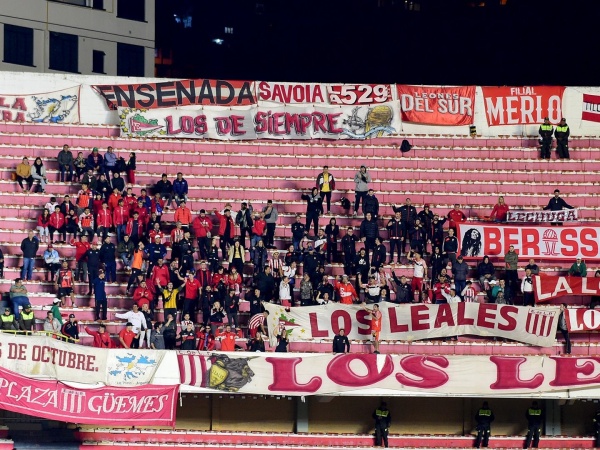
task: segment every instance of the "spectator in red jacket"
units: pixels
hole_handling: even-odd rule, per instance
[[[62,234],[62,241],[57,241],[57,243],[62,243],[66,242],[66,236],[65,219],[64,215],[60,211],[60,207],[56,205],[54,212],[50,216],[48,223],[48,226],[50,238],[50,243],[53,243],[54,233],[58,231],[60,237]]]
[[[156,192],[154,197],[151,202],[151,211],[150,209],[151,214],[155,213],[158,219],[159,222],[165,209],[165,203],[161,196],[160,192]]]
[[[185,283],[184,292],[183,317],[187,312],[191,317],[195,317],[195,313],[197,308],[200,291],[200,284],[198,280],[194,278],[195,274],[194,271],[189,271],[186,278]]]
[[[224,329],[223,326],[219,327],[217,331],[216,337],[220,339],[221,343],[220,351],[230,352],[235,351],[235,347],[236,339],[243,338],[242,330],[238,327],[235,332],[232,330],[231,325],[227,324]]]
[[[119,202],[122,198],[121,193],[120,193],[118,188],[114,188],[112,193],[109,197],[107,202],[110,212],[114,211],[114,209],[118,207],[119,203]]]
[[[253,226],[251,232],[251,250],[257,245],[258,241],[262,240],[266,233],[266,222],[264,218],[264,213],[255,213]]]
[[[134,206],[132,211],[133,213],[137,212],[139,220],[141,220],[144,226],[144,229],[147,225],[149,220],[149,215],[148,208],[144,205],[144,201],[140,197],[137,201],[137,202],[136,206]]]
[[[151,283],[155,291],[157,297],[162,294],[167,287],[170,280],[170,276],[169,267],[164,264],[164,259],[159,257],[157,264],[153,267],[151,275]],[[154,306],[155,305],[157,298],[155,298]],[[151,307],[151,310],[154,310],[154,307]]]
[[[132,192],[132,188],[127,188],[127,191],[124,200],[125,207],[129,209],[130,213],[130,214],[137,205],[137,196]]]
[[[215,337],[210,331],[210,327],[205,327],[204,325],[200,325],[199,331],[197,332],[198,344],[197,349],[201,351],[213,351],[216,346]]]
[[[91,248],[87,235],[82,234],[79,241],[73,239],[70,241],[71,245],[75,247],[75,257],[77,265],[75,275],[75,280],[82,282],[88,282],[88,272],[86,252]]]
[[[99,212],[96,217],[97,231],[98,236],[102,236],[102,241],[104,241],[108,235],[109,231],[112,226],[112,215],[108,207],[108,202],[102,202],[102,208]]]
[[[136,210],[133,214],[133,217],[128,220],[126,228],[126,233],[130,238],[131,241],[137,246],[143,236],[144,230],[144,226],[143,221],[139,219],[139,214]]]
[[[457,224],[466,222],[467,218],[465,214],[459,209],[460,205],[455,203],[454,209],[449,212],[447,216],[449,220],[449,228],[453,229],[457,234]]]
[[[114,227],[117,234],[117,241],[120,242],[123,240],[123,236],[126,234],[127,222],[129,219],[129,209],[124,206],[124,199],[120,198],[118,202],[118,206],[112,211],[112,218]]]
[[[358,302],[359,298],[353,285],[349,281],[349,276],[344,274],[340,281],[340,276],[337,276],[334,283],[334,287],[337,293],[337,299],[338,297],[341,304],[353,304],[354,302]]]
[[[110,335],[106,330],[106,326],[102,323],[99,327],[98,331],[94,331],[86,326],[85,329],[86,332],[93,337],[93,347],[100,348],[116,348],[116,346]]]
[[[496,222],[506,222],[509,209],[510,206],[506,205],[503,195],[498,198],[498,203],[494,207],[490,216],[490,220],[494,220]]]
[[[145,280],[143,280],[138,287],[134,290],[133,297],[134,303],[136,303],[141,310],[144,303],[150,306],[152,302],[154,297],[153,292],[148,286]]]
[[[174,215],[174,219],[176,222],[180,222],[185,229],[189,229],[189,227],[192,221],[191,211],[186,205],[186,201],[181,201],[178,208],[176,210]]]
[[[196,279],[200,282],[200,286],[203,288],[206,286],[212,286],[212,274],[208,268],[207,262],[201,261],[199,270],[196,273]]]
[[[212,227],[213,225],[211,221],[206,215],[206,211],[203,209],[201,209],[199,215],[192,222],[191,227],[194,234],[197,240],[197,245],[199,249],[199,256],[201,260],[206,260],[209,253],[207,253],[210,241]]]
[[[218,212],[214,207],[213,212],[219,220],[219,229],[218,234],[220,238],[220,246],[223,260],[228,258],[228,247],[234,245],[235,228],[235,224],[229,209],[225,209],[223,215]]]

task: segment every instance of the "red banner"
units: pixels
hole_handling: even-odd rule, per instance
[[[87,389],[74,388],[57,381],[45,381],[24,377],[13,372],[0,368],[0,408],[15,412],[48,419],[83,424],[121,426],[174,426],[175,422],[176,403],[179,386],[142,385],[137,388],[118,388],[106,387]]]
[[[558,123],[562,117],[562,100],[565,87],[559,86],[528,86],[524,87],[482,87],[487,121],[489,126],[528,124],[541,124],[544,118],[548,117],[552,123]]]
[[[565,318],[567,322],[568,330],[572,332],[587,332],[600,330],[600,312],[599,310],[583,308],[579,308],[575,309],[565,309]]]
[[[122,107],[145,109],[194,105],[237,106],[255,104],[254,81],[236,81],[201,79],[192,80],[180,80],[155,83],[120,85],[96,85],[92,88],[103,96],[111,109]]]
[[[475,86],[453,87],[436,87],[401,85],[397,85],[398,96],[400,100],[403,121],[435,125],[447,125],[452,126],[472,124],[474,119],[475,91]]]
[[[582,115],[582,119],[588,121],[596,122],[600,122],[600,96],[596,95],[587,94],[583,94]]]
[[[542,275],[533,277],[534,283],[534,290],[536,302],[540,303],[548,301],[552,299],[568,295],[572,295],[593,296],[600,295],[600,277],[595,277],[547,276]]]

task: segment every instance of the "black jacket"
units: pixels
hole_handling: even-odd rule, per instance
[[[21,244],[21,249],[24,258],[35,258],[36,255],[39,248],[39,240],[34,236],[30,241],[29,236],[23,240]]]
[[[364,197],[363,204],[363,210],[364,214],[371,213],[374,217],[378,217],[379,207],[379,202],[377,198],[373,195],[373,196],[368,195]]]
[[[554,197],[552,198],[551,198],[548,204],[544,209],[545,210],[558,211],[565,209],[574,209],[571,205],[567,204],[565,200],[563,198],[559,197],[558,198]]]
[[[360,228],[360,234],[361,238],[365,238],[373,240],[378,236],[379,232],[377,221],[373,220],[369,221],[366,219],[362,221]]]
[[[333,340],[333,353],[349,353],[350,351],[350,344],[349,340],[347,336],[336,335]]]
[[[323,210],[322,199],[319,194],[313,196],[311,192],[311,194],[302,194],[301,198],[307,202],[307,214],[322,214]]]

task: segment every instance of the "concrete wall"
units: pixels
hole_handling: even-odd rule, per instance
[[[78,43],[78,72],[82,74],[92,74],[92,51],[97,50],[105,52],[105,74],[117,75],[117,42],[144,47],[144,76],[152,76],[154,72],[155,20],[155,0],[145,0],[145,22],[122,19],[117,17],[117,0],[104,0],[105,11],[91,8],[43,0],[4,0],[0,9],[0,70],[51,73],[57,73],[49,68],[49,32],[67,33],[79,36]],[[33,67],[4,63],[4,24],[9,24],[34,29],[34,58]]]

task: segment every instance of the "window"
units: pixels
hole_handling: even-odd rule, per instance
[[[117,43],[117,76],[144,76],[144,48],[145,47],[121,43]]]
[[[105,74],[104,67],[104,60],[105,54],[103,51],[93,50],[92,72],[95,73]]]
[[[224,29],[225,34],[233,34],[233,27],[225,27],[225,31]]]
[[[130,20],[141,21],[145,21],[145,0],[118,0],[117,9],[117,17]]]
[[[66,72],[78,72],[78,36],[74,35],[54,32],[50,32],[50,69]]]
[[[9,63],[22,65],[33,66],[33,29],[5,24],[4,27],[4,62]]]

